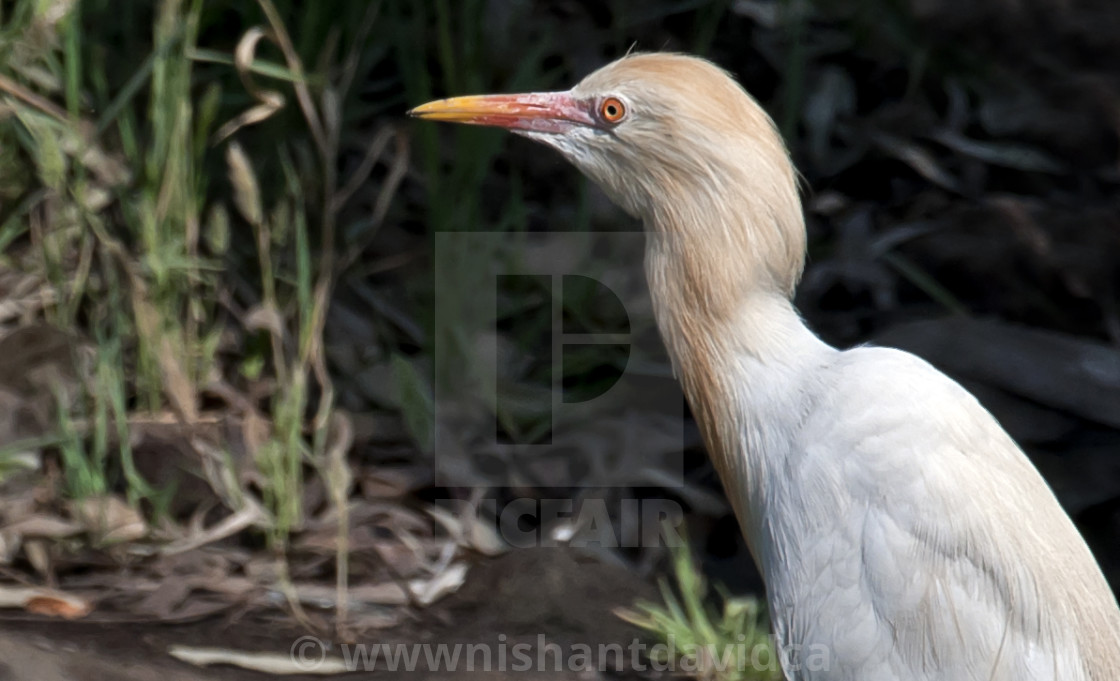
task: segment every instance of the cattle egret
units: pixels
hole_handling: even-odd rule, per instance
[[[427,103],[409,112],[424,119],[502,127],[553,147],[606,191],[619,206],[642,220],[647,234],[645,266],[660,331],[767,589],[770,613],[786,678],[801,681],[1120,681],[1120,609],[1088,547],[1036,469],[990,414],[964,389],[913,354],[871,346],[839,351],[815,337],[790,303],[803,266],[806,237],[794,168],[770,117],[727,73],[703,59],[677,54],[641,54],[625,57],[594,72],[569,91],[460,97]],[[798,652],[827,651],[827,664],[811,668],[799,661]]]

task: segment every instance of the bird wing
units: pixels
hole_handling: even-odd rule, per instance
[[[801,670],[790,673],[790,679],[870,681],[874,679],[1012,681],[1120,679],[1120,611],[1088,548],[1038,472],[990,414],[964,388],[909,353],[881,348],[860,348],[842,353],[821,380],[831,383],[814,393],[827,396],[807,413],[785,475],[792,481],[771,499],[772,517],[791,519],[771,528],[775,562],[767,569],[776,633],[786,645],[798,644]],[[831,657],[831,670],[806,669],[815,643]]]

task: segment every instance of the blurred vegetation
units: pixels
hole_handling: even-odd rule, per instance
[[[572,232],[636,228],[557,158],[496,131],[404,123],[408,106],[454,93],[561,88],[631,48],[699,52],[734,72],[779,122],[805,178],[812,261],[797,303],[830,342],[860,343],[898,322],[947,314],[989,314],[1114,345],[1120,342],[1116,148],[1117,74],[1102,68],[1116,48],[1093,31],[1113,15],[1094,7],[1049,23],[1050,51],[1032,54],[1029,35],[1051,15],[1044,0],[990,28],[991,10],[956,1],[664,0],[649,3],[491,0],[385,0],[367,3],[204,0],[13,0],[0,6],[0,325],[24,332],[31,355],[0,347],[0,384],[13,403],[0,436],[0,477],[48,489],[35,503],[61,514],[71,500],[122,496],[148,526],[144,540],[185,544],[226,539],[289,557],[299,541],[327,524],[341,620],[351,566],[349,548],[356,499],[384,493],[369,477],[384,469],[430,472],[434,423],[433,384],[471,379],[474,340],[465,332],[480,313],[477,292],[517,243],[441,261],[445,314],[434,315],[433,234],[482,230],[522,235],[561,227]],[[508,333],[494,339],[508,367],[501,389],[518,399],[491,399],[505,437],[540,441],[552,377],[534,357],[543,335]],[[588,344],[565,367],[564,385],[591,388],[626,360]],[[688,486],[667,492],[714,516],[727,511],[711,500],[711,473],[698,455],[690,459]],[[625,312],[592,316],[590,294],[561,300],[565,313],[591,331],[626,326]],[[551,310],[551,296],[529,289],[502,303],[527,316]],[[433,491],[427,477],[402,474],[392,495],[466,495],[461,489]],[[539,494],[549,475],[513,482],[517,495]],[[671,602],[667,616],[647,607],[644,618],[685,627]],[[669,378],[664,358],[641,357],[642,371]],[[685,587],[686,610],[700,612],[696,581]],[[449,354],[449,376],[435,376],[437,346]],[[423,568],[447,575],[446,555]],[[454,541],[473,545],[464,529]]]
[[[671,547],[673,574],[679,598],[666,579],[658,580],[664,605],[641,601],[632,609],[623,609],[617,613],[621,618],[654,635],[664,647],[656,648],[651,661],[667,669],[683,672],[694,678],[718,681],[768,681],[781,679],[782,675],[771,632],[758,601],[753,598],[734,598],[724,589],[719,589],[722,599],[722,611],[717,613],[706,602],[708,595],[707,582],[693,558],[687,541]],[[678,659],[668,659],[675,653]]]

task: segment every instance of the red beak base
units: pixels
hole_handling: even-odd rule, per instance
[[[577,126],[595,126],[595,119],[589,114],[587,106],[566,92],[545,92],[524,94],[465,96],[433,101],[414,108],[408,112],[410,116],[429,120],[498,127],[516,131],[532,131],[548,133],[563,133]]]

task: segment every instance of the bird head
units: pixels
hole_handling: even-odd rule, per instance
[[[708,237],[712,245],[734,252],[736,244],[750,249],[757,260],[773,260],[777,249],[782,281],[774,282],[788,295],[801,271],[805,237],[793,168],[784,145],[770,117],[725,71],[705,60],[679,53],[632,54],[598,69],[568,91],[455,97],[431,102],[410,110],[410,115],[424,119],[500,127],[555,148],[632,215],[638,216],[655,232],[692,239]]]

